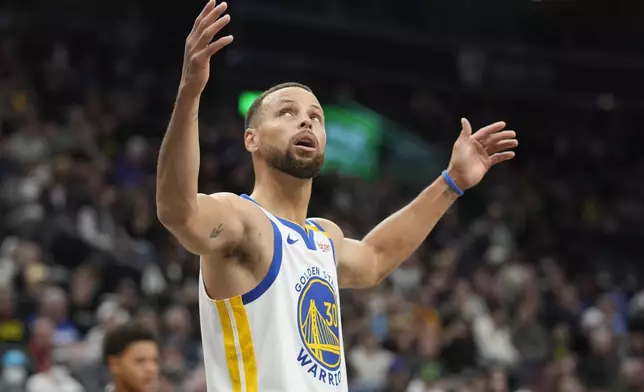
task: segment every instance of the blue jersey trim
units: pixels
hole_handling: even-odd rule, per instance
[[[334,263],[336,266],[337,268],[337,257],[335,249],[333,240],[329,237],[327,237],[329,240],[331,247],[332,250]]]
[[[258,203],[256,201],[246,194],[241,194],[240,197],[241,197],[252,202],[261,207],[262,206]]]
[[[325,230],[317,223],[315,221],[311,219],[307,219],[307,222],[312,225],[313,225],[321,232],[325,232]]]
[[[274,237],[274,244],[273,255],[269,269],[266,275],[260,283],[254,288],[248,292],[242,295],[242,303],[245,305],[250,303],[259,298],[269,289],[276,279],[280,271],[282,263],[282,237],[279,229],[273,220],[269,219],[272,226]],[[252,201],[247,195],[240,195],[243,197]]]

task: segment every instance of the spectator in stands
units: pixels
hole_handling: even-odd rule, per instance
[[[90,329],[96,324],[96,310],[99,304],[98,294],[101,287],[90,266],[82,265],[74,271],[69,291],[70,307],[70,319],[78,329],[81,336],[85,336]]]
[[[592,389],[596,388],[599,390],[612,388],[618,377],[620,365],[616,350],[614,339],[608,326],[603,325],[595,328],[589,331],[590,351],[589,355],[581,359],[579,365],[579,373],[584,384],[592,386]]]
[[[7,392],[25,392],[24,388],[28,375],[28,357],[21,351],[13,349],[6,351],[2,357],[2,372],[0,378],[0,391]]]
[[[40,303],[40,308],[37,316],[34,316],[36,321],[38,317],[50,320],[54,325],[54,331],[53,342],[54,346],[59,347],[70,345],[78,342],[81,336],[75,324],[69,319],[68,312],[68,300],[66,292],[61,287],[51,286],[44,291]]]
[[[56,327],[54,323],[45,317],[39,317],[34,320],[32,328],[33,332],[30,347],[30,352],[35,369],[35,373],[27,380],[26,387],[26,392],[39,392],[43,391],[62,392],[83,392],[82,386],[70,375],[66,360],[66,352],[57,350],[55,345]]]
[[[111,299],[107,299],[99,305],[96,314],[96,320],[99,322],[86,334],[82,357],[84,362],[92,365],[99,361],[103,356],[102,348],[104,338],[107,331],[113,329],[129,320],[129,315],[125,310],[121,308],[115,300]]]
[[[106,334],[104,342],[103,351],[113,381],[112,392],[122,392],[132,390],[147,392],[153,391],[158,384],[159,368],[159,347],[155,335],[138,323],[128,323],[116,327]]]
[[[543,326],[538,323],[537,316],[537,305],[532,301],[524,301],[523,303],[519,303],[517,309],[517,320],[515,324],[515,328],[512,334],[512,341],[519,355],[520,364],[519,364],[521,385],[530,385],[532,378],[535,377],[536,373],[546,362],[549,349],[549,336]]]
[[[30,362],[34,372],[41,372],[46,371],[51,368],[54,345],[54,338],[55,326],[53,322],[46,318],[36,318],[30,327],[31,332],[31,336],[29,344],[29,353],[31,358]]]
[[[27,335],[27,331],[25,325],[15,312],[14,305],[15,299],[12,285],[8,282],[0,283],[0,355],[7,350],[20,344],[25,343]]]
[[[355,383],[356,390],[363,392],[380,392],[384,391],[387,384],[387,375],[389,370],[395,359],[394,355],[381,347],[379,340],[373,334],[369,334],[362,337],[362,343],[353,348],[348,354],[349,359],[353,365],[356,373],[352,382]]]
[[[498,365],[507,368],[511,368],[515,367],[519,359],[519,354],[512,342],[511,331],[508,322],[508,316],[506,311],[499,305],[494,304],[490,308],[490,314],[479,315],[474,321],[473,330],[475,341],[477,345],[481,364],[485,366],[494,365]]]
[[[196,342],[191,339],[192,328],[190,315],[186,307],[176,305],[168,308],[164,315],[165,339],[165,345],[178,349],[180,357],[186,361],[187,366],[192,367],[200,360],[199,355],[201,349],[200,342]]]

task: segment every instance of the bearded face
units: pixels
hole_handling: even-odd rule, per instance
[[[290,142],[282,149],[273,145],[264,145],[261,149],[261,153],[269,165],[280,171],[300,179],[311,179],[315,177],[319,174],[325,159],[324,152],[316,148],[307,149],[303,149],[295,142]]]
[[[319,103],[312,93],[304,89],[296,87],[289,87],[273,92],[264,98],[261,119],[258,123],[253,137],[257,137],[257,142],[252,152],[259,158],[264,160],[270,166],[284,173],[300,179],[311,179],[319,174],[325,159],[324,151],[326,142],[323,113]]]

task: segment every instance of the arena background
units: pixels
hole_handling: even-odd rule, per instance
[[[360,237],[383,217],[399,208],[444,168],[463,115],[477,127],[503,118],[522,141],[514,161],[496,169],[452,208],[422,247],[382,285],[374,290],[342,292],[343,323],[352,392],[490,391],[627,392],[644,391],[644,296],[642,274],[644,203],[644,161],[641,157],[644,87],[644,3],[571,0],[408,0],[400,3],[381,0],[229,0],[235,43],[216,56],[202,106],[202,191],[250,192],[253,169],[241,142],[242,115],[253,93],[285,80],[310,84],[332,116],[328,167],[315,182],[311,213],[336,220],[349,235]],[[161,391],[205,392],[197,309],[197,259],[183,251],[156,220],[154,199],[156,157],[178,85],[184,40],[203,2],[4,0],[0,10],[0,392],[31,392],[48,382],[47,391],[101,391],[109,380],[99,352],[103,331],[129,318],[141,318],[163,336]]]

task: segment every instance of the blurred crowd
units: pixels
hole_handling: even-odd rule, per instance
[[[644,294],[640,268],[644,186],[636,180],[644,175],[644,160],[638,159],[637,126],[641,114],[608,110],[606,103],[591,109],[560,107],[554,103],[490,101],[475,96],[414,91],[407,100],[392,100],[374,93],[369,104],[415,128],[429,130],[427,136],[448,150],[463,112],[479,123],[505,118],[518,130],[521,142],[517,161],[498,169],[448,213],[423,246],[380,286],[371,290],[342,292],[344,337],[351,392],[500,392],[513,391],[594,392],[644,392]],[[156,155],[168,111],[159,116],[150,106],[159,84],[172,91],[175,81],[162,78],[149,64],[142,68],[137,56],[152,34],[126,18],[107,41],[98,31],[95,36],[57,35],[41,41],[42,31],[0,36],[0,392],[100,392],[110,380],[100,352],[104,331],[129,319],[141,319],[162,336],[162,373],[160,391],[205,392],[198,315],[198,259],[181,248],[157,222],[154,201]],[[310,215],[332,219],[356,239],[412,197],[417,190],[400,186],[392,173],[372,183],[326,174],[315,181]],[[251,192],[252,167],[241,142],[242,123],[231,103],[203,118],[200,191]]]

